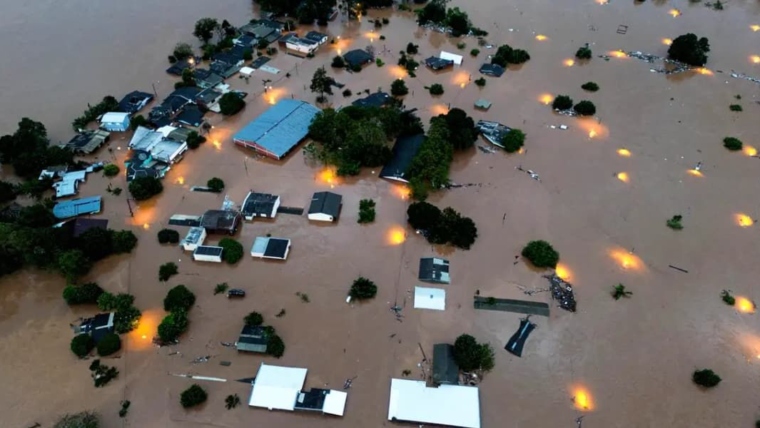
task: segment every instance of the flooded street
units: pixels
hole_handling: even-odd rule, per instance
[[[570,427],[581,414],[587,427],[744,427],[759,419],[760,324],[758,314],[742,313],[720,301],[722,289],[754,301],[760,300],[754,268],[760,255],[757,224],[742,228],[741,214],[757,220],[759,159],[723,148],[722,139],[729,135],[760,148],[760,84],[730,77],[731,69],[760,79],[760,30],[760,2],[727,2],[722,12],[688,2],[514,2],[453,0],[476,25],[489,32],[488,43],[528,50],[532,59],[477,88],[478,68],[497,48],[478,47],[475,38],[464,38],[466,49],[457,50],[457,40],[417,27],[410,12],[370,11],[369,18],[388,17],[391,23],[377,31],[370,22],[331,22],[327,32],[341,40],[323,46],[315,58],[304,60],[278,52],[268,64],[282,71],[275,76],[257,70],[248,84],[233,76],[231,87],[248,92],[246,109],[235,117],[207,116],[214,127],[207,143],[187,154],[164,178],[164,193],[129,212],[126,197],[104,192],[109,183],[127,190],[124,174],[111,179],[90,174],[79,195],[102,195],[110,229],[131,228],[141,240],[133,253],[100,261],[85,280],[98,282],[107,292],[131,292],[144,315],[139,329],[129,334],[120,359],[103,359],[120,370],[119,378],[101,390],[93,387],[85,362],[69,351],[70,323],[97,310],[93,307],[68,307],[60,296],[65,281],[55,273],[25,271],[0,279],[0,409],[4,426],[26,428],[38,422],[47,428],[64,413],[92,409],[102,414],[104,427],[392,427],[386,419],[390,381],[406,370],[419,379],[420,345],[430,357],[433,345],[467,332],[496,349],[496,365],[480,385],[482,427]],[[316,99],[308,89],[313,72],[322,66],[355,94],[345,99],[338,90],[329,100],[336,107],[349,104],[362,91],[388,90],[393,79],[405,78],[410,91],[403,101],[428,124],[430,118],[458,106],[474,117],[522,129],[527,135],[524,154],[485,153],[475,148],[457,155],[451,169],[452,182],[476,185],[435,192],[429,202],[454,208],[475,221],[480,236],[470,251],[433,248],[407,226],[404,189],[377,178],[378,168],[346,180],[330,177],[296,150],[283,162],[262,161],[232,144],[231,135],[281,98]],[[12,133],[22,116],[44,122],[54,143],[72,138],[71,120],[108,93],[118,98],[132,90],[152,91],[154,82],[160,100],[171,92],[175,78],[163,72],[176,42],[198,43],[191,34],[196,20],[207,15],[239,26],[255,16],[251,2],[145,1],[94,4],[73,0],[64,3],[7,2],[0,17],[0,135]],[[332,189],[344,196],[340,222],[322,226],[290,214],[246,224],[237,236],[247,255],[236,266],[196,263],[178,247],[160,245],[155,237],[173,213],[195,215],[221,207],[225,194],[239,204],[250,189],[282,196],[282,206],[307,207],[313,191]],[[234,380],[254,376],[261,362],[308,368],[306,387],[341,389],[345,379],[355,377],[342,418],[248,408],[249,386]],[[574,286],[579,312],[562,312],[541,292],[529,297],[520,290],[549,287],[541,272],[512,261],[529,240],[547,239],[561,254],[560,271]],[[712,49],[705,69],[671,76],[649,72],[658,65],[615,54],[621,50],[667,56],[667,41],[690,31],[708,38]],[[552,316],[531,318],[537,325],[520,359],[502,350],[522,315],[472,309],[472,295],[549,302]],[[167,289],[182,283],[198,295],[188,331],[177,346],[158,348],[152,345]],[[438,252],[450,260],[452,270],[445,312],[412,309],[419,259]],[[255,309],[277,330],[287,347],[282,359],[242,354],[219,344],[236,341],[244,316]],[[443,50],[464,55],[463,65],[438,74],[422,67],[412,79],[395,63],[409,41],[419,45],[418,62]],[[247,252],[256,237],[268,234],[293,240],[289,260],[279,263],[249,258]],[[333,56],[370,45],[386,65],[352,73],[328,67]],[[224,378],[227,382],[203,382],[210,400],[196,410],[182,410],[178,396],[192,381],[172,375],[185,373]],[[595,102],[597,118],[578,119],[554,114],[548,104],[558,93]],[[376,299],[348,306],[344,299],[353,280],[362,275],[379,284]],[[123,164],[131,134],[117,135],[92,158]],[[696,368],[711,368],[724,379],[717,388],[703,392],[690,381]],[[357,224],[359,199],[377,201],[377,221],[365,226]],[[223,179],[227,186],[223,195],[189,191],[214,176]],[[249,293],[242,301],[213,295],[214,285],[223,282]],[[157,282],[158,266],[173,260],[181,272],[167,283]],[[588,42],[595,56],[583,64],[574,59],[574,52]],[[622,283],[634,294],[628,299],[612,300],[612,286]],[[223,398],[236,392],[244,405],[228,412]],[[669,230],[666,219],[682,214],[684,230]],[[494,103],[486,112],[471,108],[480,97]],[[118,418],[120,400],[132,401],[128,417]],[[441,83],[446,93],[433,98],[425,87]],[[602,89],[592,94],[579,87],[592,80]],[[389,307],[402,306],[403,322],[398,322]],[[206,364],[190,364],[195,357],[213,356]],[[537,171],[540,183],[516,167]],[[744,112],[730,112],[729,104],[742,104]],[[261,79],[274,80],[265,94]],[[308,293],[308,304],[296,293]]]

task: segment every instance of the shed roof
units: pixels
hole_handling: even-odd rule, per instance
[[[482,74],[488,75],[496,77],[500,77],[505,72],[504,68],[497,64],[483,64],[479,70]]]
[[[459,368],[454,358],[454,346],[444,343],[442,344],[435,344],[433,351],[433,382],[439,385],[442,384],[457,385],[459,380]]]
[[[422,287],[415,287],[414,302],[414,308],[422,309],[445,310],[445,302],[446,292],[442,289]]]
[[[102,201],[102,196],[94,196],[90,197],[74,199],[57,203],[53,208],[53,213],[56,218],[63,219],[73,217],[84,214],[90,214],[100,212]]]
[[[232,231],[236,229],[239,221],[240,221],[240,213],[235,211],[223,210],[207,210],[204,214],[201,220],[201,226],[211,231],[218,231],[222,230],[227,231]]]
[[[424,381],[419,381],[399,379],[392,379],[391,384],[388,416],[388,420],[394,420],[423,423],[435,424],[467,428],[480,428],[480,414],[479,391],[477,387],[448,385],[442,385],[436,388],[428,388]]]
[[[448,67],[452,67],[454,64],[454,60],[447,59],[431,56],[425,60],[425,65],[430,68],[434,70],[440,70]]]
[[[242,129],[234,136],[235,140],[243,142],[254,143],[280,158],[285,155],[303,139],[307,136],[309,126],[320,109],[304,101],[284,99],[280,101]]]
[[[248,216],[254,215],[261,216],[271,216],[279,196],[270,194],[262,193],[249,192],[244,201],[243,202],[241,210],[243,215]]]
[[[194,250],[193,254],[196,255],[221,256],[223,252],[223,247],[215,246],[206,246],[200,245]]]
[[[463,56],[444,51],[441,51],[440,58],[445,60],[449,60],[453,61],[456,65],[461,65],[463,61]]]
[[[318,192],[314,193],[309,209],[309,214],[321,213],[329,215],[334,218],[338,218],[340,212],[342,201],[342,196],[335,193],[324,191],[326,192]]]
[[[282,410],[294,410],[296,401],[299,393],[305,381],[307,369],[303,368],[284,367],[269,365],[262,363],[256,376],[248,406]]]
[[[119,112],[108,112],[103,115],[100,122],[103,123],[122,123],[129,118],[129,113]]]
[[[382,107],[391,102],[392,98],[388,93],[382,92],[376,92],[366,97],[353,101],[352,104],[353,106],[364,107]]]
[[[382,169],[379,176],[383,178],[391,179],[405,182],[409,182],[406,174],[413,159],[419,150],[425,138],[424,134],[417,134],[419,135],[400,137],[396,140],[392,152],[392,158]]]
[[[449,261],[444,259],[431,257],[432,258],[421,258],[419,268],[419,280],[429,282],[450,284],[449,267]]]

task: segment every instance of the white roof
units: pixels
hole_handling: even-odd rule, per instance
[[[103,115],[101,119],[101,123],[122,123],[129,117],[129,113],[115,112],[108,112]]]
[[[77,185],[78,181],[74,180],[68,180],[66,181],[60,181],[52,184],[56,191],[56,197],[58,198],[75,195],[77,192]]]
[[[249,406],[266,408],[270,410],[275,409],[292,411],[294,409],[297,397],[305,381],[307,369],[267,365],[262,363],[260,368],[256,376],[249,402]]]
[[[444,425],[467,428],[480,428],[479,392],[477,387],[452,385],[442,385],[436,388],[428,388],[424,381],[392,379],[388,415],[388,420],[393,420]]]
[[[445,302],[446,292],[442,289],[422,287],[415,287],[414,304],[414,308],[440,310],[445,310]]]
[[[164,125],[166,126],[161,127],[156,130],[156,132],[160,133],[164,136],[162,137],[168,138],[169,134],[177,129],[178,128],[168,125]]]
[[[240,69],[239,73],[245,76],[249,76],[254,73],[255,69],[246,66]]]
[[[202,245],[205,240],[206,236],[205,229],[202,227],[191,227],[182,243],[185,244],[193,244]]]
[[[344,411],[347,398],[347,393],[343,391],[330,390],[328,394],[325,396],[325,400],[323,406],[323,412],[329,414],[340,416],[344,416]]]
[[[140,126],[134,132],[128,146],[133,149],[140,150],[149,151],[159,142],[165,137],[161,132],[154,131],[150,129]]]
[[[445,51],[441,51],[440,58],[445,60],[449,60],[453,61],[456,65],[461,65],[463,60],[463,56],[450,53]]]

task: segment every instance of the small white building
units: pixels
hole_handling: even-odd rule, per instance
[[[270,218],[275,218],[281,201],[279,195],[275,195],[262,193],[251,192],[249,192],[241,205],[241,213],[247,221],[252,221],[255,217]]]
[[[199,245],[193,252],[193,259],[196,261],[212,262],[221,263],[222,259],[223,248],[216,246],[207,246]]]
[[[414,300],[414,308],[438,310],[442,311],[445,310],[445,304],[446,292],[442,289],[422,287],[415,287]]]
[[[53,187],[56,191],[56,198],[60,198],[68,196],[72,196],[76,194],[78,190],[78,184],[86,180],[87,171],[81,169],[80,171],[68,172],[63,175],[60,181],[53,183]]]
[[[332,222],[337,220],[341,211],[342,201],[342,196],[334,193],[324,191],[326,192],[317,192],[313,194],[308,213],[308,220]]]
[[[255,69],[250,67],[245,66],[247,67],[242,67],[239,72],[243,77],[250,77],[255,71]]]
[[[303,38],[290,38],[286,43],[286,47],[287,49],[307,55],[316,51],[320,45],[317,41],[312,40]]]
[[[444,51],[441,51],[440,57],[441,59],[453,61],[455,65],[461,65],[463,61],[463,56]]]
[[[115,112],[108,112],[103,115],[100,122],[100,127],[108,131],[115,132],[124,132],[129,130],[130,126],[130,118],[129,113]]]
[[[187,143],[175,141],[166,137],[171,133],[178,128],[166,126],[154,131],[144,127],[138,127],[128,145],[130,149],[148,152],[156,160],[168,164],[172,164],[179,161],[184,153],[188,150]]]
[[[288,255],[291,244],[291,240],[287,239],[270,237],[257,237],[255,240],[251,250],[251,257],[266,258],[280,260],[286,260]]]
[[[185,238],[181,241],[180,245],[182,246],[185,251],[195,251],[197,247],[202,246],[207,236],[205,228],[201,227],[191,227],[188,232]]]
[[[480,413],[479,392],[478,387],[453,385],[441,385],[437,387],[427,387],[425,381],[418,381],[402,379],[392,379],[391,384],[388,414],[388,420],[450,426],[466,428],[480,428]]]

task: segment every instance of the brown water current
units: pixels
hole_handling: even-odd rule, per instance
[[[247,109],[235,117],[208,116],[215,127],[207,144],[190,153],[166,175],[164,193],[129,213],[125,197],[104,193],[107,184],[127,188],[123,174],[111,180],[91,174],[80,195],[104,194],[103,216],[113,228],[131,228],[141,239],[133,254],[101,261],[87,277],[111,292],[130,291],[145,314],[140,329],[128,335],[121,358],[103,360],[121,371],[119,378],[103,389],[94,389],[86,367],[69,352],[70,323],[97,310],[92,307],[68,308],[60,297],[65,282],[53,273],[24,271],[0,280],[0,426],[25,428],[39,421],[45,428],[63,413],[92,409],[102,414],[105,427],[377,427],[394,425],[386,420],[390,381],[407,369],[419,379],[420,344],[430,356],[433,343],[449,342],[466,332],[496,348],[496,366],[480,385],[482,427],[569,427],[583,413],[586,427],[747,427],[760,418],[758,382],[760,346],[758,314],[740,313],[719,300],[723,288],[757,301],[758,225],[741,227],[738,214],[756,218],[760,159],[723,149],[721,139],[731,135],[759,148],[759,84],[729,76],[731,69],[760,79],[760,65],[751,60],[760,50],[760,2],[730,0],[721,12],[685,0],[636,2],[456,1],[488,35],[489,43],[527,49],[532,60],[477,88],[478,68],[495,49],[482,48],[477,59],[469,55],[477,40],[465,37],[466,49],[457,51],[457,40],[417,27],[410,12],[372,11],[359,22],[332,21],[327,31],[338,40],[309,61],[278,53],[269,64],[283,71],[275,76],[258,71],[248,83],[232,77],[232,87],[249,92]],[[424,122],[454,106],[465,109],[476,119],[496,120],[527,133],[525,153],[510,155],[473,150],[457,154],[451,173],[452,181],[479,185],[437,192],[430,202],[454,208],[476,221],[480,237],[470,251],[433,248],[406,226],[404,193],[367,169],[357,179],[329,181],[297,151],[283,162],[263,162],[233,145],[230,136],[280,98],[315,100],[308,88],[313,71],[322,66],[356,95],[329,97],[334,106],[350,104],[361,90],[383,88],[406,74],[393,64],[409,41],[420,45],[418,61],[444,50],[465,55],[463,66],[436,75],[423,67],[408,83],[405,105],[417,109]],[[71,120],[105,95],[156,88],[161,99],[170,92],[175,79],[164,73],[166,57],[178,41],[193,42],[192,26],[199,17],[210,16],[240,25],[255,15],[250,1],[94,2],[73,1],[4,2],[0,22],[0,134],[11,133],[22,116],[44,122],[54,142],[71,138]],[[333,188],[345,198],[339,223],[321,227],[291,214],[246,224],[237,237],[247,250],[256,236],[268,234],[293,239],[291,255],[284,264],[245,258],[235,266],[196,263],[178,248],[159,245],[155,236],[173,214],[196,214],[221,206],[224,196],[189,191],[214,176],[224,179],[230,199],[240,203],[250,188],[281,195],[284,206],[306,206],[313,191]],[[502,348],[516,328],[521,315],[472,309],[472,294],[549,302],[547,292],[526,296],[520,288],[547,288],[548,282],[523,262],[511,263],[524,244],[533,239],[548,239],[561,254],[561,270],[575,286],[578,313],[553,309],[550,318],[533,317],[538,326],[518,359]],[[309,368],[306,387],[342,388],[345,378],[355,377],[343,418],[247,408],[250,387],[233,380],[254,376],[261,362]],[[666,55],[665,41],[691,31],[709,38],[712,49],[706,71],[667,76],[650,72],[651,64],[613,54],[619,50]],[[149,343],[163,315],[162,300],[169,287],[183,283],[198,295],[189,330],[178,346],[157,348]],[[438,250],[451,260],[452,276],[444,312],[412,309],[419,259]],[[240,354],[219,344],[236,339],[244,316],[255,309],[279,332],[288,347],[282,359]],[[328,67],[332,56],[371,44],[386,65],[351,74]],[[183,411],[177,397],[192,381],[170,375],[179,373],[226,378],[227,383],[203,382],[210,400],[198,409]],[[578,119],[555,115],[545,101],[560,93],[595,102],[598,118]],[[348,306],[345,298],[350,282],[361,274],[380,285],[376,299]],[[712,368],[724,379],[717,389],[702,391],[689,380],[694,368]],[[92,157],[122,163],[130,136],[124,133]],[[356,223],[359,199],[377,201],[377,221],[364,227]],[[242,301],[213,295],[214,284],[225,282],[249,293]],[[167,283],[157,282],[158,265],[176,262],[181,272]],[[594,52],[593,60],[564,65],[585,42]],[[231,412],[224,409],[224,396],[237,392],[244,404]],[[622,282],[634,295],[616,302],[609,292]],[[670,231],[664,222],[677,213],[683,215],[684,230]],[[390,24],[376,31],[366,18],[390,17]],[[479,97],[494,102],[487,113],[471,108]],[[446,93],[432,98],[424,87],[441,82]],[[132,401],[128,417],[118,418],[119,401]],[[598,83],[600,91],[590,94],[579,87],[588,80]],[[518,165],[538,172],[541,183],[516,170]],[[389,307],[403,305],[403,322],[397,322]],[[273,89],[264,94],[261,79],[273,79]],[[191,359],[211,354],[209,363],[193,365]],[[729,104],[742,104],[744,112],[729,112]],[[302,302],[295,293],[308,293],[310,303]],[[702,161],[701,175],[688,172]]]

